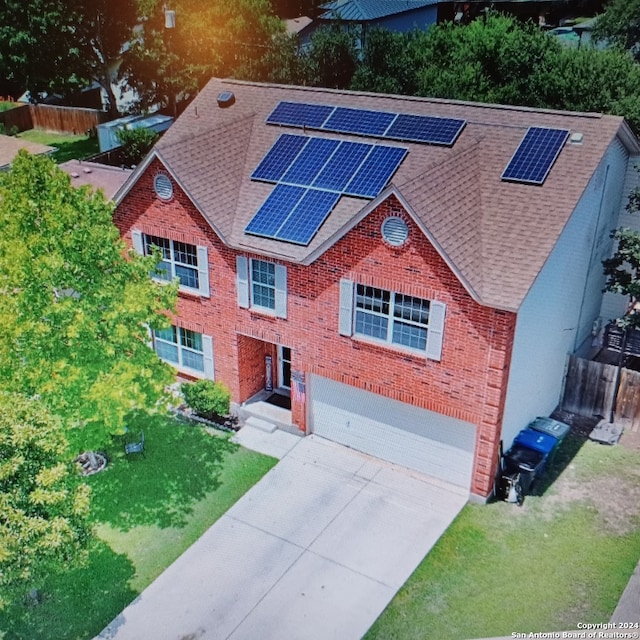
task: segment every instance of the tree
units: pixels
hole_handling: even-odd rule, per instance
[[[111,218],[113,205],[106,202],[102,194],[72,187],[68,176],[48,158],[20,153],[8,172],[0,177],[0,292],[0,325],[3,339],[0,343],[0,388],[38,397],[51,412],[63,418],[71,443],[79,450],[101,448],[112,433],[122,432],[127,414],[134,409],[152,406],[161,399],[173,377],[171,371],[148,346],[148,329],[169,326],[163,312],[173,307],[177,287],[159,285],[149,277],[156,259],[139,257],[127,251]]]
[[[169,106],[179,96],[187,100],[213,76],[224,77],[253,77],[254,68],[268,51],[274,51],[274,37],[285,30],[282,21],[274,15],[269,0],[220,0],[204,3],[197,0],[177,0],[171,5],[176,11],[176,28],[166,29],[162,2],[158,0],[145,0],[139,4],[143,17],[144,29],[124,57],[122,73],[128,84],[139,93],[142,108],[158,103]]]
[[[349,87],[358,64],[355,34],[349,28],[344,28],[339,24],[319,28],[313,33],[309,49],[307,53],[309,73],[309,84],[316,86],[341,89],[345,89]]]
[[[0,6],[0,76],[8,79],[7,89],[18,92],[28,89],[33,97],[42,92],[67,94],[97,82],[107,93],[109,111],[117,115],[117,107],[111,84],[113,70],[119,60],[123,47],[131,37],[137,18],[136,0],[5,0]]]
[[[636,60],[640,59],[640,0],[610,0],[605,9],[604,13],[597,18],[592,34],[593,39],[597,41],[607,41],[624,49],[632,52]]]
[[[411,95],[415,94],[417,87],[414,40],[421,38],[418,31],[408,34],[393,32],[385,29],[377,28],[366,32],[359,64],[353,76],[351,84],[351,89],[388,93]]]
[[[73,464],[60,420],[35,398],[0,392],[0,587],[7,588],[36,583],[37,579],[60,568],[66,563],[80,557],[83,549],[90,538],[90,529],[88,523],[89,487],[82,483]],[[0,608],[8,603],[0,597]]]
[[[159,137],[159,134],[152,129],[141,127],[131,129],[123,128],[116,130],[116,137],[123,147],[119,150],[121,161],[128,166],[137,165],[147,154],[151,149]]]
[[[562,45],[531,23],[521,24],[514,18],[490,12],[485,19],[474,21],[468,25],[442,24],[428,30],[414,45],[418,52],[415,58],[418,80],[418,94],[447,98],[516,105],[543,106],[541,97],[549,77],[555,73],[554,64]]]
[[[627,228],[620,228],[612,231],[611,236],[616,243],[616,250],[613,256],[603,261],[603,268],[606,279],[605,290],[621,294],[627,297],[629,302],[624,316],[616,320],[617,325],[624,328],[640,328],[640,233]],[[636,187],[629,196],[626,209],[628,213],[638,213],[640,209],[640,187]]]

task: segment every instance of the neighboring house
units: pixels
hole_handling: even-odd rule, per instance
[[[48,154],[55,152],[55,148],[45,145],[21,139],[13,136],[9,136],[0,134],[0,171],[4,171],[8,170],[11,164],[20,151],[24,149],[33,155]]]
[[[95,190],[102,190],[106,199],[110,200],[125,182],[132,172],[131,169],[116,167],[99,163],[79,160],[71,160],[59,165],[59,168],[70,174],[72,186],[76,187],[88,185]]]
[[[115,221],[124,237],[142,254],[160,246],[166,278],[180,278],[180,294],[172,329],[154,335],[154,348],[184,376],[220,379],[230,388],[234,403],[242,405],[271,385],[291,396],[291,425],[460,485],[474,497],[485,498],[492,489],[501,439],[507,448],[517,432],[538,415],[548,415],[559,402],[567,354],[591,345],[593,324],[599,318],[604,280],[600,260],[611,253],[609,231],[616,226],[629,154],[639,154],[638,142],[620,117],[427,99],[216,80],[211,80],[115,196]]]

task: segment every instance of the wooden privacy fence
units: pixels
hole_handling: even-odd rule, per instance
[[[89,130],[106,121],[108,117],[106,113],[95,109],[36,104],[34,105],[24,105],[0,113],[0,122],[4,124],[5,131],[9,132],[14,127],[20,132],[31,129],[41,129],[51,131],[78,134],[84,134]]]
[[[570,355],[565,382],[565,387],[561,406],[563,410],[585,416],[601,415],[608,420],[612,406],[617,374],[617,366],[588,360]],[[640,424],[640,372],[622,368],[614,418],[615,421],[636,430]]]

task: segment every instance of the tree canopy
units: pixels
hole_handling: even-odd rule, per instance
[[[89,538],[90,532],[87,520],[89,503],[89,488],[83,483],[73,464],[60,420],[35,398],[0,392],[0,588],[1,595],[6,587],[18,587],[56,570],[72,559],[78,558]],[[0,609],[6,603],[0,594]]]
[[[592,36],[597,41],[607,41],[633,53],[635,59],[640,59],[640,0],[610,0],[606,6],[604,13],[597,18]]]
[[[159,0],[141,0],[140,7],[143,27],[125,55],[121,72],[130,86],[139,93],[141,107],[146,108],[154,104],[173,105],[176,100],[192,97],[211,77],[256,77],[260,72],[262,58],[275,50],[274,38],[285,31],[283,24],[273,13],[269,0],[220,0],[205,2],[201,0],[177,0],[171,5],[176,17],[174,28],[165,28],[164,3]]]
[[[0,347],[0,388],[38,397],[51,412],[64,418],[68,436],[78,451],[99,448],[111,434],[122,431],[128,411],[153,405],[163,397],[165,386],[172,381],[172,372],[148,346],[148,328],[168,326],[164,311],[173,308],[177,288],[159,285],[148,276],[154,267],[154,257],[143,258],[127,251],[111,218],[113,204],[107,203],[101,193],[71,186],[69,176],[58,168],[50,159],[21,152],[7,173],[0,176],[0,303],[0,325],[3,337]]]
[[[28,89],[34,97],[42,92],[66,94],[85,87],[96,81],[108,94],[110,111],[117,113],[115,99],[110,80],[123,48],[131,37],[138,15],[136,0],[6,0],[0,4],[0,77],[6,78],[0,91],[15,94]]]

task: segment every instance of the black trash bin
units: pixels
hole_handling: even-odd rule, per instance
[[[508,502],[514,502],[522,506],[525,497],[530,491],[536,479],[542,475],[551,457],[558,445],[559,440],[553,436],[534,429],[526,428],[518,434],[511,447],[502,457],[500,475],[497,490],[497,497]]]

